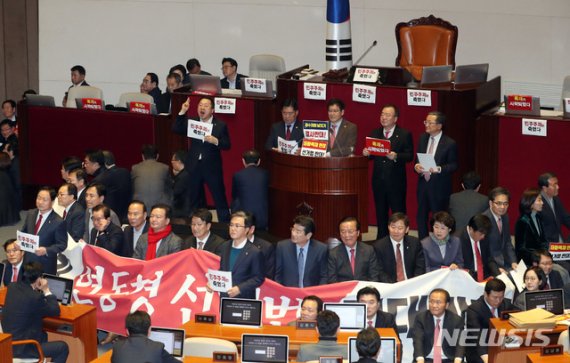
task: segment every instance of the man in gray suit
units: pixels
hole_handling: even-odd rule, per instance
[[[155,145],[146,144],[142,146],[142,157],[143,161],[132,166],[131,177],[133,188],[133,199],[140,200],[147,206],[152,206],[159,203],[171,204],[172,188],[171,181],[169,175],[169,167],[165,164],[157,161],[159,155]]]
[[[463,191],[454,193],[450,196],[449,212],[454,218],[456,222],[455,234],[458,236],[461,235],[468,223],[471,217],[477,214],[483,213],[488,207],[488,199],[485,195],[478,193],[481,185],[481,178],[479,174],[474,171],[470,171],[462,176],[462,184]]]
[[[296,361],[299,362],[304,362],[314,360],[319,360],[319,357],[324,356],[341,356],[345,359],[347,359],[347,349],[346,345],[341,345],[337,343],[337,336],[340,325],[340,320],[336,312],[324,310],[319,313],[317,317],[317,331],[319,335],[319,341],[315,344],[304,344],[300,346]]]
[[[157,204],[152,207],[149,220],[150,227],[147,233],[145,233],[138,239],[137,245],[133,254],[133,258],[143,260],[150,260],[181,251],[182,239],[173,233],[170,222],[172,211],[169,205],[161,204]]]

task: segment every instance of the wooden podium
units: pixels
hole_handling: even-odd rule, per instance
[[[338,223],[344,216],[357,216],[361,222],[361,232],[367,232],[368,225],[368,159],[362,156],[346,157],[315,158],[284,154],[275,151],[271,153],[269,199],[269,232],[274,235],[281,236],[289,236],[293,218],[305,209],[311,209],[316,226],[316,231],[313,237],[324,242],[330,237],[338,236]]]

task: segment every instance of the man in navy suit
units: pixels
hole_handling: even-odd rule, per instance
[[[440,211],[447,210],[452,187],[452,182],[451,178],[454,171],[458,169],[457,158],[457,147],[455,141],[442,133],[446,117],[442,112],[433,111],[428,114],[424,123],[426,133],[422,134],[419,140],[417,152],[434,155],[436,166],[428,169],[424,168],[417,159],[414,169],[419,175],[417,190],[418,208],[417,213],[418,235],[420,240],[428,236],[428,228],[429,212],[434,213]]]
[[[208,98],[202,98],[197,105],[199,120],[205,123],[212,124],[213,126],[211,135],[204,136],[204,140],[193,139],[185,162],[186,167],[188,171],[192,176],[190,180],[190,206],[191,210],[197,209],[199,201],[203,184],[207,184],[214,200],[219,222],[229,222],[229,209],[226,197],[223,176],[221,150],[228,150],[231,146],[230,139],[226,124],[213,116],[214,104],[212,99]],[[174,124],[172,128],[173,132],[186,136],[188,131],[188,119],[186,115],[190,105],[190,98],[183,104]]]
[[[3,245],[7,258],[7,259],[3,261],[5,268],[3,282],[4,286],[8,286],[12,282],[22,281],[23,265],[24,267],[27,252],[21,250],[15,239],[8,239]]]
[[[356,217],[345,217],[339,224],[339,232],[342,244],[334,248],[329,252],[328,263],[328,282],[331,283],[355,280],[366,281],[379,281],[379,275],[378,264],[373,247],[357,240],[360,235],[360,223]]]
[[[228,89],[241,89],[241,82],[243,78],[247,78],[247,76],[242,74],[237,73],[238,64],[236,60],[230,57],[222,58],[222,71],[224,78],[220,80],[221,88]]]
[[[482,336],[486,337],[485,342],[488,342],[490,334],[489,327],[489,322],[490,318],[500,318],[503,311],[518,310],[508,299],[504,299],[504,295],[506,288],[505,283],[498,279],[492,279],[486,283],[483,295],[472,303],[465,311],[466,328],[477,333],[477,339],[470,339],[478,344],[470,344],[466,349],[466,359],[468,363],[482,363],[488,361],[488,344],[484,344],[480,340]]]
[[[77,196],[76,200],[84,209],[86,208],[85,193],[86,188],[87,184],[87,174],[83,169],[79,168],[80,169],[75,169],[69,172],[68,177],[68,182],[76,186],[77,190]]]
[[[274,244],[260,237],[255,235],[256,225],[256,218],[254,214],[248,211],[245,211],[246,215],[252,220],[252,224],[247,235],[248,241],[257,247],[262,253],[264,264],[264,271],[265,277],[270,279],[274,279],[275,271],[275,248]]]
[[[539,176],[538,181],[539,188],[541,188],[541,195],[544,202],[543,208],[540,214],[542,218],[542,222],[546,240],[549,242],[564,242],[564,237],[562,231],[562,227],[563,225],[570,229],[570,215],[566,210],[558,196],[559,192],[559,188],[558,179],[554,173],[548,172]]]
[[[225,241],[223,238],[211,232],[212,221],[213,219],[212,213],[207,209],[201,208],[196,210],[192,213],[191,226],[192,235],[185,240],[183,244],[183,249],[193,248],[210,252],[219,256],[221,247]]]
[[[36,200],[36,209],[28,210],[22,230],[23,233],[35,234],[39,236],[39,247],[36,252],[29,254],[29,261],[36,261],[41,263],[44,269],[44,272],[55,275],[57,271],[57,254],[65,250],[67,246],[67,233],[65,221],[52,209],[53,203],[56,197],[56,193],[54,189],[47,187],[42,187],[38,192]]]
[[[285,286],[298,287],[307,287],[327,284],[327,274],[328,250],[326,245],[312,238],[315,228],[314,220],[308,216],[300,215],[294,218],[290,239],[278,242],[276,252],[276,258],[275,281]]]
[[[242,210],[253,213],[256,219],[255,225],[256,229],[265,230],[268,228],[268,201],[269,175],[268,171],[259,167],[260,163],[260,153],[256,150],[253,149],[245,151],[242,155],[242,162],[245,168],[233,174],[232,193],[233,200],[231,206],[231,211]]]
[[[303,128],[301,123],[297,121],[298,112],[298,105],[296,99],[286,99],[282,105],[281,112],[283,121],[273,124],[265,145],[265,150],[271,150],[280,151],[278,148],[278,138],[280,137],[286,140],[296,140],[299,147],[304,136],[303,133]]]
[[[374,248],[378,262],[380,282],[392,283],[412,278],[421,275],[425,273],[425,263],[423,249],[418,238],[408,235],[409,229],[409,220],[408,216],[400,212],[396,212],[389,217],[388,224],[389,235],[374,243]],[[402,262],[402,267],[398,267],[398,260]]]
[[[64,207],[63,218],[66,222],[67,230],[69,234],[76,242],[83,237],[85,230],[85,210],[77,201],[77,187],[69,182],[60,186],[57,197],[59,206]]]
[[[375,328],[393,328],[397,333],[397,328],[394,315],[381,310],[381,305],[380,292],[374,287],[368,286],[361,289],[357,292],[357,302],[366,304],[367,308],[367,326]]]
[[[242,298],[254,299],[256,290],[265,280],[263,254],[254,244],[249,242],[247,238],[250,229],[253,224],[251,217],[243,211],[233,212],[230,222],[229,233],[232,240],[226,241],[221,248],[220,271],[232,271],[232,280],[233,286],[226,293],[222,293],[221,296],[237,297]]]
[[[144,203],[139,200],[134,200],[129,204],[127,216],[129,225],[124,228],[124,241],[121,256],[128,257],[132,257],[133,254],[139,239],[143,234],[148,232],[149,226],[147,219],[147,209]]]
[[[422,312],[417,315],[412,328],[412,335],[414,351],[413,355],[415,362],[453,362],[457,363],[462,362],[464,355],[464,347],[457,341],[453,341],[448,337],[460,337],[460,334],[454,334],[454,331],[462,331],[464,327],[464,322],[462,318],[448,309],[450,301],[450,295],[445,289],[433,289],[429,296],[428,310]],[[436,340],[436,333],[440,337]]]
[[[374,164],[372,179],[372,187],[374,195],[378,231],[376,239],[380,239],[388,235],[388,214],[390,209],[393,213],[400,212],[406,214],[406,194],[407,188],[406,163],[413,161],[413,145],[411,133],[396,124],[399,114],[398,107],[388,104],[383,106],[380,117],[381,128],[372,130],[370,137],[378,139],[389,140],[391,144],[391,151],[385,156],[371,156],[367,147],[363,151],[363,155],[368,156],[373,160]]]

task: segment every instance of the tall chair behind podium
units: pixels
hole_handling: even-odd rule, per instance
[[[276,85],[276,77],[280,74],[284,73],[286,69],[284,59],[280,56],[268,54],[260,54],[251,56],[249,63],[249,76],[253,78],[261,78],[265,79],[272,80],[273,84]]]
[[[77,108],[76,99],[79,98],[97,98],[103,100],[103,94],[102,90],[96,87],[88,86],[81,86],[77,87],[73,87],[69,90],[65,107],[68,108]]]
[[[564,113],[564,99],[566,98],[570,98],[570,75],[565,77],[563,82],[561,98],[562,106],[562,110]]]
[[[446,65],[450,65],[455,66],[455,56],[458,34],[458,28],[445,20],[431,16],[411,20],[408,22],[401,22],[396,25],[395,32],[398,49],[398,55],[396,59],[396,65],[405,68],[413,75],[416,80],[421,80],[422,76],[423,67],[427,66]]]

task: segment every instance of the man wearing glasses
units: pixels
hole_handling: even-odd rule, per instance
[[[510,200],[510,192],[506,189],[502,187],[496,187],[489,192],[489,208],[483,214],[490,218],[491,223],[491,227],[485,237],[485,239],[490,247],[491,255],[497,264],[500,272],[502,273],[509,270],[517,268],[517,261],[515,251],[511,241],[509,219],[507,214]]]
[[[268,137],[265,145],[265,149],[279,151],[278,146],[278,138],[280,137],[286,140],[295,140],[299,147],[303,137],[303,131],[302,124],[296,120],[299,113],[297,101],[294,99],[286,99],[283,103],[281,113],[283,121],[273,124],[271,130],[269,137]],[[300,148],[296,149],[300,152]]]
[[[443,113],[437,111],[433,111],[428,114],[424,123],[426,132],[420,136],[417,152],[427,154],[433,155],[436,166],[429,168],[422,166],[417,158],[414,168],[415,172],[419,175],[417,190],[418,207],[416,220],[418,225],[418,236],[420,240],[428,236],[428,228],[427,224],[430,211],[434,213],[438,211],[447,210],[452,189],[452,182],[451,178],[454,171],[458,169],[457,158],[457,147],[455,141],[442,132],[446,117]]]
[[[4,248],[7,258],[4,262],[6,266],[3,281],[3,285],[6,286],[13,282],[21,281],[22,279],[23,267],[25,263],[26,252],[21,250],[17,243],[16,244],[16,239],[8,239],[4,244]]]
[[[237,73],[238,65],[236,60],[230,57],[222,58],[222,65],[221,69],[224,77],[220,82],[221,84],[221,88],[228,89],[241,89],[241,80],[248,76]]]
[[[253,224],[251,215],[241,211],[237,211],[231,215],[229,227],[230,240],[225,242],[221,247],[220,271],[232,271],[232,280],[233,286],[225,293],[220,294],[223,297],[255,299],[255,290],[265,281],[263,254],[254,244],[248,241],[247,236]]]

